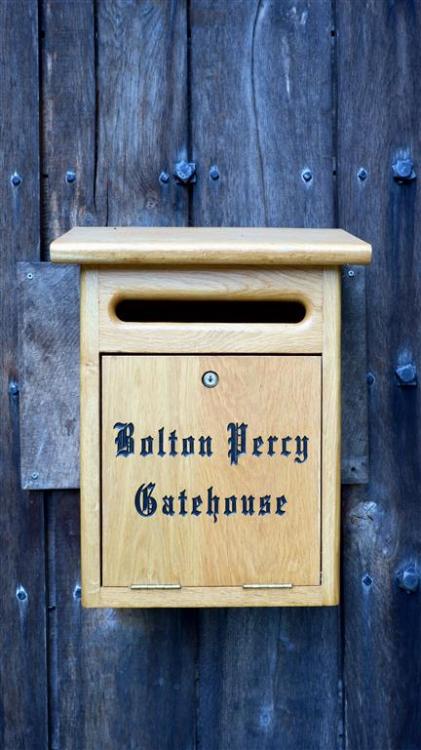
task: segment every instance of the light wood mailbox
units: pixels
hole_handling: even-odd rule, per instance
[[[85,606],[126,607],[334,605],[339,598],[340,424],[340,264],[370,262],[371,246],[341,230],[154,228],[76,228],[51,244],[53,261],[81,264],[81,487],[82,599]]]

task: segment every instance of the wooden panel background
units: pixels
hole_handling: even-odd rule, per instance
[[[393,179],[392,163],[410,155],[417,171],[421,145],[419,128],[421,8],[417,0],[73,0],[7,0],[0,5],[1,64],[2,224],[2,452],[2,593],[0,746],[8,750],[115,748],[177,749],[419,750],[421,746],[421,658],[417,643],[421,617],[420,590],[408,593],[399,585],[405,570],[417,578],[420,572],[419,447],[420,416],[418,387],[400,388],[394,373],[396,365],[420,361],[420,278],[419,199],[416,180],[401,184]],[[373,243],[374,262],[367,272],[367,330],[360,330],[363,318],[354,305],[352,337],[357,348],[368,350],[369,372],[355,371],[355,378],[368,377],[370,485],[349,486],[343,494],[343,606],[324,610],[84,611],[80,606],[78,493],[74,492],[22,492],[19,488],[18,421],[19,393],[16,342],[19,297],[15,292],[15,260],[48,260],[48,242],[73,224],[341,225]],[[176,185],[171,175],[175,161],[185,157],[198,161],[198,179],[193,187]],[[364,432],[362,422],[355,442],[355,472],[364,475]],[[344,273],[345,302],[355,276]],[[360,282],[360,309],[365,299],[364,280]],[[219,180],[209,175],[211,165],[218,166]]]

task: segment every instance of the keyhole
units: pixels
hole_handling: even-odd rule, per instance
[[[207,371],[203,374],[202,379],[202,383],[208,388],[213,388],[218,384],[219,378],[218,374],[214,371]]]

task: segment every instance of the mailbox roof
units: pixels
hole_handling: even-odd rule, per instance
[[[371,245],[341,229],[249,228],[153,227],[76,227],[54,241],[51,246],[51,257],[54,262],[94,265],[267,265],[305,265],[318,266],[350,264],[368,264],[371,259]]]

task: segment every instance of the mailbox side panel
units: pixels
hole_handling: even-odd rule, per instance
[[[100,454],[98,448],[100,441],[99,384],[98,317],[98,279],[96,271],[83,269],[81,275],[81,452],[81,554],[82,602],[84,606],[97,606],[100,587]]]
[[[335,605],[339,603],[340,574],[340,483],[341,433],[340,366],[340,337],[341,319],[340,290],[340,269],[324,270],[323,296],[323,346],[322,369],[322,577],[323,605]]]

